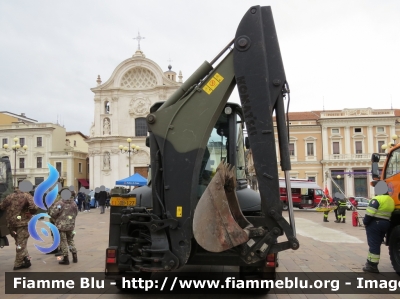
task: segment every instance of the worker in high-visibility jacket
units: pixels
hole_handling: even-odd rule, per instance
[[[320,203],[322,207],[329,208],[330,206],[330,201],[328,197],[324,195],[321,200],[321,203]],[[329,222],[328,217],[330,210],[326,211],[324,211],[323,220],[323,222]]]
[[[362,270],[366,272],[379,273],[378,266],[380,258],[380,248],[386,234],[390,227],[390,218],[395,206],[393,199],[388,194],[388,187],[385,181],[378,181],[375,186],[375,194],[379,194],[372,198],[369,202],[363,222],[366,227],[366,232],[369,249],[367,261]]]
[[[337,215],[338,217],[335,223],[345,223],[346,217],[346,213],[347,207],[346,200],[343,194],[342,194],[338,192],[335,195],[336,198],[338,198],[337,204],[338,202]]]

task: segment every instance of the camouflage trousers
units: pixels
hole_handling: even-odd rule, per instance
[[[9,227],[10,235],[14,238],[16,247],[16,257],[14,263],[14,267],[18,267],[22,265],[25,257],[29,257],[29,254],[27,248],[27,242],[30,235],[29,236],[28,228],[27,226],[23,226],[21,227]]]
[[[60,249],[63,254],[63,256],[68,256],[68,249],[70,249],[72,253],[76,253],[77,251],[75,247],[74,240],[73,240],[75,233],[74,235],[74,231],[60,231]]]

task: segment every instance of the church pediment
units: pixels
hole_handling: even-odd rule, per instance
[[[124,61],[117,66],[109,79],[105,83],[101,84],[96,87],[91,89],[94,92],[102,90],[103,91],[108,89],[113,90],[117,89],[128,90],[142,90],[151,89],[163,86],[178,86],[181,84],[174,81],[169,80],[161,68],[153,61],[143,56],[134,56]]]

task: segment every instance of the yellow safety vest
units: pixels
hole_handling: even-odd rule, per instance
[[[388,195],[378,195],[371,199],[370,203],[374,200],[378,201],[379,205],[378,209],[375,208],[371,206],[368,206],[366,210],[366,214],[370,216],[383,219],[390,220],[391,215],[394,210],[395,206],[393,199]]]

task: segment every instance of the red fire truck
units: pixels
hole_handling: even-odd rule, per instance
[[[291,179],[291,188],[293,203],[293,207],[296,207],[300,209],[307,208],[315,208],[319,203],[323,195],[323,191],[321,187],[315,182],[304,179]],[[286,185],[284,179],[279,179],[280,194],[280,198],[284,205],[283,210],[288,210],[288,203],[286,191]]]

